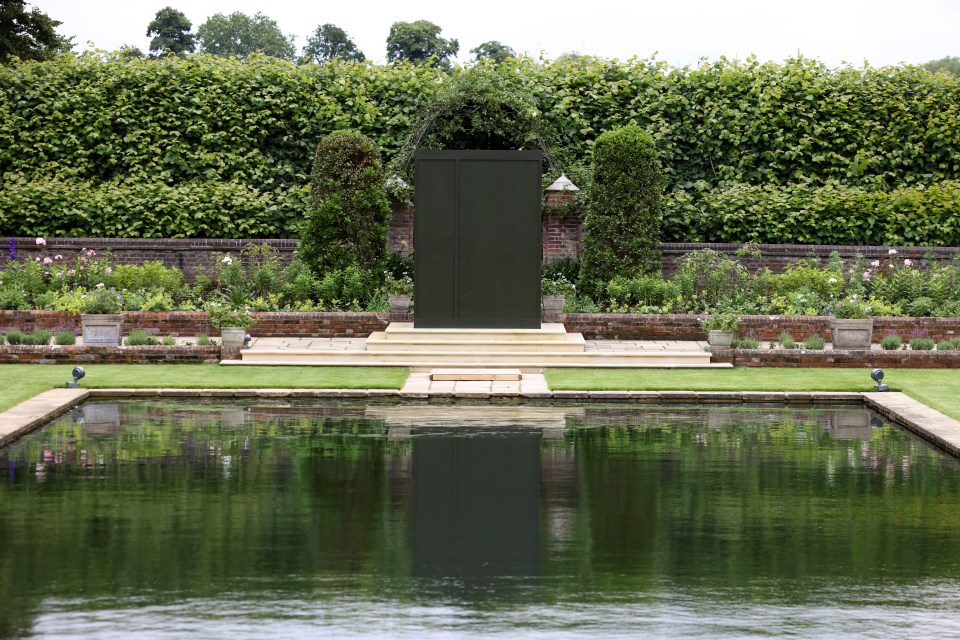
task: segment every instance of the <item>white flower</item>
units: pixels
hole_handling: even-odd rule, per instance
[[[233,260],[230,256],[225,256],[222,260],[221,262],[226,265],[228,265],[232,264]]]
[[[912,261],[909,259],[905,259],[904,261],[904,265],[908,267],[912,265]]]
[[[872,267],[879,267],[880,265],[880,261],[878,260],[874,260],[870,263]]]
[[[832,277],[828,279],[828,283],[830,284],[834,284],[837,283],[837,279],[833,277]]]
[[[889,255],[895,255],[897,254],[897,250],[895,249],[889,249],[888,254]]]
[[[95,287],[99,289],[102,288],[105,286],[104,283],[97,283]]]
[[[46,242],[44,238],[40,237],[36,238],[36,244],[39,245],[46,245]]]

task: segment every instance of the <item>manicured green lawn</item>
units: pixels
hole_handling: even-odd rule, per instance
[[[88,375],[80,382],[83,388],[147,388],[156,387],[179,388],[379,388],[400,389],[409,374],[409,369],[402,367],[227,366],[207,365],[92,365],[84,367]],[[72,365],[0,365],[0,412],[43,391],[59,386],[71,379]]]
[[[546,377],[551,390],[569,389],[578,390],[693,390],[716,391],[870,391],[875,387],[867,369],[789,368],[764,368],[757,368],[660,370],[656,369],[563,369],[547,370]],[[960,419],[960,371],[948,369],[884,369],[886,376],[884,380],[893,391],[902,391],[914,398],[956,419]]]

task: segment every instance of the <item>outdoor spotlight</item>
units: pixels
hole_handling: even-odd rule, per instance
[[[244,335],[243,343],[241,348],[246,349],[250,347],[250,342],[252,338],[252,336],[248,333]]]
[[[880,392],[888,390],[888,385],[881,383],[884,377],[884,373],[881,369],[877,368],[872,370],[870,375],[873,380],[877,383],[876,390]]]
[[[85,377],[85,371],[83,367],[78,366],[73,369],[72,374],[74,380],[71,382],[67,382],[66,385],[69,388],[77,388],[79,385],[79,380]]]

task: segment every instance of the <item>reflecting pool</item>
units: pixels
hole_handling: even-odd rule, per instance
[[[0,636],[116,638],[408,637],[597,638],[622,637],[960,637],[960,468],[955,462],[864,410],[848,407],[654,407],[618,405],[409,405],[251,400],[252,404],[139,400],[88,403],[0,452]]]

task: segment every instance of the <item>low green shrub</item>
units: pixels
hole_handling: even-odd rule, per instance
[[[38,329],[33,332],[32,336],[33,340],[36,345],[47,345],[51,342],[52,334],[50,331],[43,329]]]
[[[734,346],[732,344],[732,348],[749,349],[755,349],[759,348],[760,344],[759,340],[753,337],[749,336],[745,336],[740,338],[736,341],[738,345]]]
[[[23,344],[24,337],[24,333],[18,330],[12,330],[7,333],[6,338],[7,342],[11,345],[19,345]]]
[[[56,334],[54,340],[56,345],[65,346],[72,345],[76,344],[77,338],[76,333],[69,331],[61,331]]]
[[[4,345],[6,342],[6,335],[4,334],[0,334],[0,346]]]
[[[175,346],[177,343],[175,336],[164,336],[161,341],[162,346]]]
[[[901,337],[895,334],[891,334],[883,337],[880,342],[881,348],[885,350],[896,350],[901,348],[903,342]]]
[[[823,350],[825,346],[825,342],[824,338],[818,335],[814,335],[807,338],[803,343],[803,348],[807,350]]]
[[[197,338],[197,342],[198,346],[209,346],[214,344],[208,334],[204,333],[198,333]]]
[[[777,341],[780,346],[785,349],[795,349],[797,346],[797,344],[793,337],[788,333],[785,332],[780,334]]]
[[[130,331],[128,336],[123,343],[128,346],[141,346],[154,344],[154,342],[144,329],[135,329]]]
[[[909,343],[911,350],[932,350],[934,347],[934,343],[933,339],[927,338],[912,338]]]
[[[960,338],[956,339],[947,339],[939,341],[936,346],[937,350],[943,351],[954,350],[960,350]]]

